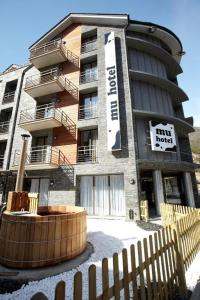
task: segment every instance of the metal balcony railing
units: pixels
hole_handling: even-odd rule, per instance
[[[81,49],[81,53],[84,53],[92,51],[96,49],[97,49],[97,41],[95,40],[91,41],[83,43],[82,42]]]
[[[55,165],[59,166],[64,165],[71,166],[71,165],[67,159],[61,151],[55,147],[53,147],[49,145],[46,145],[42,146],[32,147],[29,154],[27,154],[26,165],[51,165]],[[14,159],[13,161],[13,165],[15,166],[19,164],[20,155],[20,151],[15,151]]]
[[[82,105],[84,106],[80,106],[79,109],[79,120],[83,120],[87,119],[96,118],[96,105]]]
[[[181,161],[190,162],[188,163],[193,163],[193,161],[192,154],[187,152],[180,152]]]
[[[97,162],[97,153],[96,146],[79,146],[78,149],[78,157],[77,159],[78,163],[86,163],[90,162],[94,163]]]
[[[39,74],[33,75],[29,77],[27,77],[25,85],[25,89],[35,88],[36,87],[56,81],[57,81],[71,94],[75,97],[77,98],[78,96],[78,88],[68,79],[60,72],[59,68],[53,68],[46,71],[44,71]]]
[[[2,104],[5,104],[10,103],[14,101],[15,93],[16,92],[8,92],[10,93],[5,93],[3,99]]]
[[[98,79],[97,76],[97,69],[92,69],[87,71],[81,72],[80,79],[80,83],[82,84],[92,82],[97,80]]]
[[[0,122],[0,134],[4,134],[8,133],[9,129],[9,127],[10,121],[6,121],[4,122]]]
[[[55,39],[40,46],[32,49],[31,51],[30,49],[30,60],[42,55],[44,55],[55,50],[60,49],[65,55],[67,59],[78,67],[79,65],[79,57],[73,53],[73,52],[66,48],[64,42],[61,40],[63,39]]]
[[[1,170],[3,167],[4,159],[4,155],[0,155],[0,166]]]

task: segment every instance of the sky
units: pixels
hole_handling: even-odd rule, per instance
[[[69,1],[63,0],[0,0],[0,34],[1,38],[0,55],[0,72],[13,63],[19,64],[23,64],[27,62],[29,56],[28,47],[69,13],[73,12],[96,13],[126,13],[130,15],[131,19],[152,22],[169,28],[179,37],[183,44],[183,48],[186,53],[183,57],[181,63],[184,73],[178,76],[178,80],[180,87],[189,95],[189,101],[184,103],[185,117],[194,116],[194,126],[200,126],[200,77],[199,73],[200,63],[200,40],[199,36],[200,22],[200,0],[97,0],[73,0]]]

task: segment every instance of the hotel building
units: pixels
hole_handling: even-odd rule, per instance
[[[159,215],[159,206],[161,202],[185,204],[191,206],[198,206],[196,181],[194,173],[195,167],[192,158],[188,135],[193,129],[193,118],[185,118],[182,103],[188,100],[186,93],[178,86],[177,77],[182,72],[180,61],[183,54],[182,44],[177,36],[168,29],[156,24],[131,20],[128,15],[84,14],[69,14],[33,44],[30,48],[30,63],[24,66],[12,65],[0,75],[0,151],[1,193],[5,199],[7,191],[14,189],[22,142],[21,134],[29,134],[24,184],[24,190],[40,193],[40,205],[65,204],[80,205],[86,207],[89,215],[110,216],[132,216],[136,219],[140,217],[140,200],[148,200],[150,216]]]

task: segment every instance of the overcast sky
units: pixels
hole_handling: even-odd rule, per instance
[[[182,59],[181,63],[184,73],[178,76],[179,84],[188,95],[190,100],[184,104],[185,116],[194,116],[195,126],[200,126],[200,77],[199,73],[200,63],[200,40],[199,36],[200,22],[200,0],[105,0],[73,0],[69,1],[63,0],[1,0],[0,11],[0,32],[1,36],[0,59],[0,72],[13,63],[20,64],[27,63],[29,54],[27,49],[31,44],[69,13],[72,12],[81,12],[124,13],[128,13],[132,19],[153,22],[167,27],[173,31],[182,41],[184,51],[186,51],[186,55]]]

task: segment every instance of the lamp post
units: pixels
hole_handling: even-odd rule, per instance
[[[24,172],[26,159],[27,147],[28,143],[28,139],[30,136],[26,134],[21,134],[23,142],[22,147],[22,148],[21,152],[19,165],[17,175],[15,190],[17,192],[22,191],[23,186]]]

